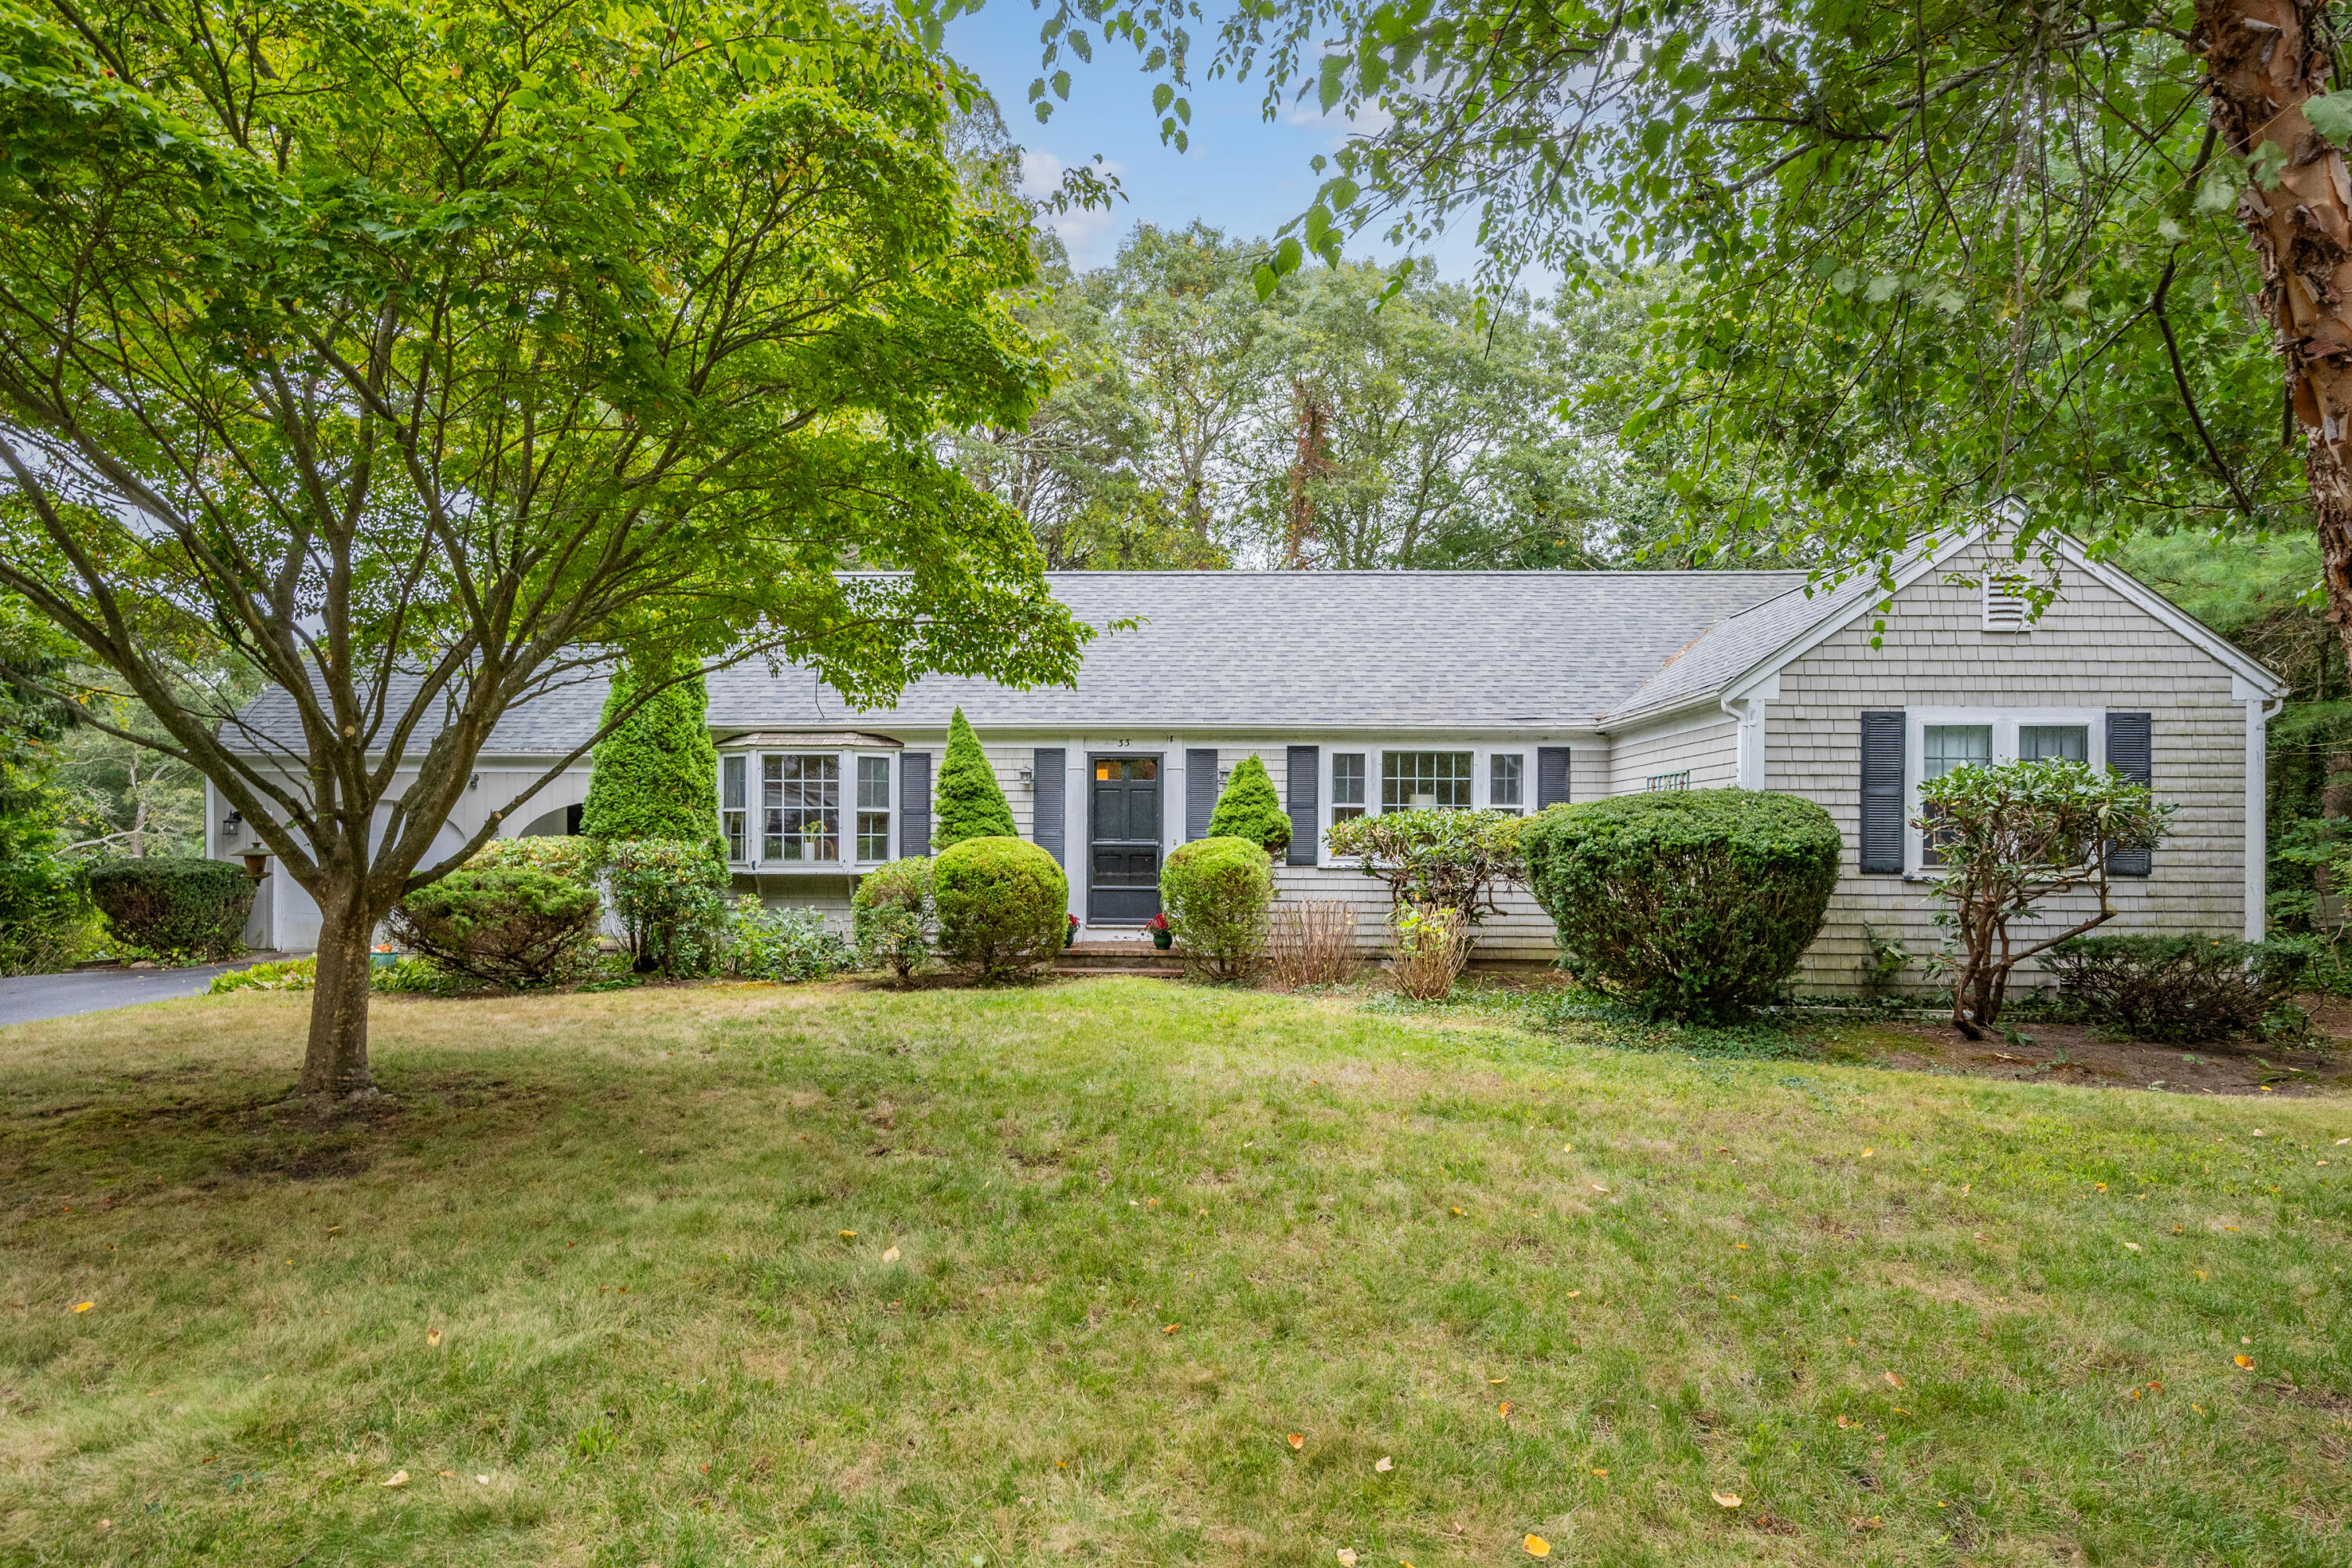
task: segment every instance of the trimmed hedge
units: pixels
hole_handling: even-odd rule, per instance
[[[708,703],[705,681],[698,675],[661,690],[593,749],[589,787],[583,810],[582,835],[608,841],[682,840],[715,844],[720,836],[716,796],[717,754],[705,722]],[[623,668],[614,679],[603,714],[607,721],[638,687],[671,678],[687,666],[680,661],[649,659]]]
[[[386,921],[394,941],[445,972],[500,985],[529,986],[569,980],[591,958],[602,904],[594,889],[578,880],[525,866],[467,866],[404,897]]]
[[[244,952],[243,933],[257,884],[241,867],[222,861],[190,857],[151,857],[107,862],[92,867],[87,875],[89,896],[104,919],[109,936],[115,943],[163,960],[216,963]]]
[[[1785,983],[1819,931],[1838,875],[1843,839],[1827,812],[1811,801],[1773,793],[1724,789],[1641,794],[1550,808],[1529,819],[1519,836],[1534,895],[1557,926],[1563,964],[1580,983],[1654,1017],[1722,1020],[1769,996]]]
[[[938,851],[969,839],[1016,836],[1013,813],[977,737],[958,707],[952,713],[948,742],[937,783],[937,799],[931,847]]]
[[[1253,753],[1235,765],[1214,805],[1208,827],[1208,837],[1237,837],[1261,846],[1270,855],[1279,855],[1288,847],[1293,827],[1261,758]]]
[[[911,980],[927,960],[935,917],[931,882],[931,860],[916,855],[890,862],[864,875],[852,895],[853,935],[860,963],[867,969],[886,969],[902,984]]]
[[[466,863],[467,868],[525,868],[585,883],[593,882],[596,868],[597,842],[583,836],[533,836],[521,837],[493,839],[482,846]]]
[[[2273,1024],[2273,1015],[2290,1004],[2312,959],[2307,947],[2291,939],[2264,944],[2202,936],[2119,935],[2074,937],[2051,948],[2042,960],[2059,980],[2061,995],[2091,1021],[2141,1042],[2198,1045],[2263,1034]]]
[[[1201,962],[1217,979],[1235,979],[1244,974],[1265,952],[1266,914],[1274,895],[1269,852],[1249,837],[1211,837],[1181,845],[1166,855],[1160,877],[1161,900],[1173,933],[1183,945],[1186,956]]]
[[[940,955],[983,984],[1013,981],[1050,962],[1062,947],[1066,931],[1067,881],[1050,852],[1015,837],[970,838],[948,847],[932,863],[932,889],[938,923],[938,943]]]

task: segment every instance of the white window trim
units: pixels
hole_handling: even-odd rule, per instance
[[[1904,823],[1905,876],[1916,878],[1927,875],[1920,833],[1910,825],[1919,813],[1920,792],[1924,786],[1925,731],[1927,728],[1952,725],[1984,725],[1991,729],[1991,762],[1999,763],[2016,760],[2020,728],[2048,725],[2077,725],[2087,729],[2089,766],[2095,772],[2105,771],[2105,710],[2079,708],[1907,708],[1906,711],[1905,761],[1906,805]]]
[[[1367,816],[1383,815],[1381,795],[1384,758],[1389,752],[1468,752],[1472,759],[1470,810],[1492,810],[1492,760],[1496,754],[1517,756],[1521,763],[1521,802],[1514,808],[1523,816],[1532,815],[1537,786],[1535,744],[1481,745],[1433,740],[1390,742],[1371,741],[1319,743],[1318,770],[1317,866],[1325,868],[1355,868],[1360,858],[1331,856],[1323,838],[1338,820],[1334,795],[1335,758],[1342,753],[1365,757],[1363,813]]]
[[[730,870],[753,875],[774,875],[857,872],[870,869],[898,857],[901,826],[898,809],[900,770],[898,752],[880,749],[791,748],[721,748],[717,786],[724,832],[724,759],[737,755],[746,759],[746,858],[728,861]],[[836,758],[838,791],[836,834],[843,854],[833,860],[799,859],[767,861],[761,857],[764,840],[764,808],[761,785],[764,759],[771,756],[826,756]],[[857,774],[859,759],[878,756],[889,762],[886,811],[889,853],[878,860],[856,857]]]

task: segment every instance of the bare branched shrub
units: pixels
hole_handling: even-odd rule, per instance
[[[1268,935],[1268,976],[1276,987],[1286,990],[1340,984],[1351,977],[1357,967],[1357,919],[1354,905],[1338,900],[1296,900],[1276,903],[1270,911]]]
[[[1398,992],[1416,1000],[1434,1000],[1446,996],[1466,963],[1472,940],[1469,922],[1458,910],[1416,905],[1400,913],[1391,926],[1391,981]]]

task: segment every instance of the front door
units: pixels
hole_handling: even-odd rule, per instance
[[[1090,756],[1090,832],[1087,917],[1089,923],[1139,924],[1160,912],[1160,759],[1157,755],[1108,754]]]

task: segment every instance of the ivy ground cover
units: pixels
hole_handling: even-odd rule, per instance
[[[373,1031],[383,1101],[331,1124],[289,1105],[308,998],[250,992],[0,1031],[0,1562],[11,1563],[2331,1563],[2352,1552],[2352,1315],[2347,1309],[2352,1100],[2179,1097],[1612,1049],[1487,1019],[1368,1013],[1353,1004],[1115,978],[999,993],[749,985],[501,1000],[380,999]]]

